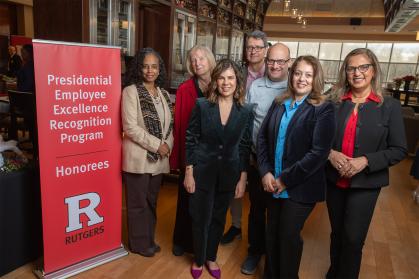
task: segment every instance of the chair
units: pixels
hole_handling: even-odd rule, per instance
[[[8,134],[8,133],[10,126],[10,119],[9,106],[9,102],[8,102],[4,100],[0,100],[0,133],[3,133]]]
[[[406,136],[408,152],[410,154],[414,154],[419,140],[419,115],[415,114],[413,108],[409,107],[402,107],[403,120],[404,122]]]
[[[25,130],[29,130],[29,136],[33,144],[36,139],[35,131],[36,133],[36,118],[35,95],[31,92],[24,92],[12,90],[8,90],[9,101],[10,105],[10,116],[11,120],[9,134],[9,139],[14,139],[18,140],[18,129],[22,128],[18,126],[18,121],[21,117],[24,121]]]

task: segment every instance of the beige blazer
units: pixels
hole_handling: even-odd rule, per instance
[[[144,123],[137,90],[134,84],[124,88],[122,95],[121,111],[122,117],[122,125],[124,134],[122,148],[122,170],[126,172],[143,174],[147,173],[155,175],[162,173],[168,173],[170,170],[168,156],[155,162],[153,162],[147,159],[147,151],[149,150],[156,153],[163,141],[148,133]],[[169,128],[172,116],[171,117],[170,109],[163,94],[168,94],[167,91],[158,89],[158,93],[162,100],[164,109],[165,121],[160,122],[165,124],[162,128],[163,134],[166,134]],[[173,134],[171,132],[166,142],[172,151],[173,145]]]

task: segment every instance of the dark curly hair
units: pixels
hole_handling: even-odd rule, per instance
[[[218,97],[220,94],[217,88],[217,81],[221,74],[228,69],[232,68],[235,74],[236,78],[236,89],[233,96],[234,101],[243,106],[245,97],[244,82],[242,74],[237,64],[233,61],[229,59],[222,59],[217,62],[216,66],[213,71],[211,77],[211,81],[208,87],[208,100],[213,103],[218,103]]]
[[[159,74],[154,84],[159,87],[164,87],[166,84],[166,76],[167,78],[165,66],[163,60],[158,52],[151,48],[141,48],[136,54],[132,60],[125,75],[124,86],[128,86],[134,84],[140,83],[143,81],[142,70],[144,60],[147,55],[151,54],[155,55],[158,59],[159,63]]]

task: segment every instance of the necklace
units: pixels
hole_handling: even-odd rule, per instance
[[[157,89],[153,87],[154,88],[147,89],[147,90],[152,98],[152,99],[155,104],[159,104],[161,100],[160,97],[160,96]]]
[[[161,99],[160,96],[156,90],[155,93],[156,94],[151,94],[151,96],[153,100],[154,103],[156,104],[160,104]]]

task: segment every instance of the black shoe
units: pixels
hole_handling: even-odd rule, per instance
[[[257,268],[259,262],[261,258],[261,255],[255,255],[249,254],[241,266],[241,272],[244,274],[249,275],[253,275],[255,272]]]
[[[183,255],[185,251],[184,251],[183,247],[182,247],[178,245],[174,244],[172,250],[173,255],[176,256],[181,256]]]
[[[220,242],[220,243],[224,245],[225,244],[231,243],[235,238],[241,239],[241,228],[236,228],[235,226],[231,226],[228,231],[224,234]]]
[[[161,251],[161,247],[159,245],[155,243],[153,249],[154,247],[154,253],[162,252]]]
[[[149,248],[144,251],[136,251],[134,252],[142,256],[147,257],[153,257],[155,255],[155,251],[154,246],[153,248]]]

